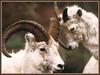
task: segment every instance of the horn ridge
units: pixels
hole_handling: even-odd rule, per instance
[[[57,18],[50,18],[50,25],[48,33],[52,36],[55,41],[58,41],[59,34],[60,30],[59,31],[60,26],[59,21],[58,22]]]

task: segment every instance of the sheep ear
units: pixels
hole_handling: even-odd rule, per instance
[[[82,12],[80,8],[77,12],[78,17],[81,17],[82,16]]]
[[[25,35],[25,38],[28,43],[35,42],[35,38],[34,35],[33,35],[30,33],[29,33]]]
[[[25,35],[26,44],[25,48],[27,52],[31,52],[35,50],[36,46],[36,44],[34,43],[36,43],[34,35],[30,33],[29,33]]]
[[[68,13],[67,12],[68,8],[65,8],[63,11],[63,18],[64,24],[69,18],[68,17]]]

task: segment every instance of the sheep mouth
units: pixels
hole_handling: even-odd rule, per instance
[[[53,73],[59,73],[63,71],[60,69],[54,69]]]
[[[54,67],[52,67],[53,73],[59,73],[63,70],[62,69],[58,69]]]

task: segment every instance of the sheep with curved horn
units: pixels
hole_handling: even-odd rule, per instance
[[[3,45],[5,45],[5,44],[10,37],[12,35],[17,32],[21,31],[25,31],[32,32],[27,34],[26,33],[25,38],[26,41],[25,48],[22,52],[22,50],[17,53],[13,53],[11,58],[9,58],[5,57],[2,53],[2,73],[51,73],[63,70],[64,68],[64,63],[60,56],[58,51],[59,45],[57,41],[58,33],[56,36],[56,33],[54,34],[55,36],[51,35],[52,31],[49,30],[49,35],[46,31],[45,28],[44,28],[37,23],[33,21],[23,20],[25,21],[19,21],[15,23],[9,27],[8,27],[6,32],[5,33],[3,40]],[[54,23],[53,21],[54,21],[58,21],[53,19],[49,20],[51,21],[50,25]],[[5,51],[6,49],[6,47],[4,46],[2,47],[5,47]],[[6,68],[9,67],[10,69]],[[55,22],[57,23],[59,22]],[[38,32],[38,36],[37,34]],[[51,29],[51,26],[50,27]]]
[[[59,43],[64,49],[69,50],[75,50],[75,48],[77,48],[80,44],[81,43],[83,44],[86,49],[88,49],[88,50],[92,55],[89,61],[85,67],[84,71],[82,72],[85,73],[98,73],[98,61],[99,53],[98,55],[99,51],[99,41],[98,43],[99,37],[98,39],[99,35],[99,33],[98,26],[99,28],[98,19],[95,15],[95,14],[92,13],[85,10],[80,7],[79,7],[76,5],[71,6],[67,7],[64,9],[62,14],[59,14],[59,10],[57,6],[57,3],[53,4],[55,5],[55,11],[57,16],[56,17],[61,20],[59,21],[60,25],[60,28],[58,28],[62,30],[60,31],[64,34],[63,35],[65,35],[66,40],[66,44],[62,44],[64,43],[60,40],[59,39]],[[62,34],[60,35],[61,37],[62,35]],[[93,65],[97,64],[96,65],[96,66]],[[92,69],[91,67],[92,65]]]

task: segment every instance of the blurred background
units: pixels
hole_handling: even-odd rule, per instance
[[[17,21],[22,20],[33,20],[39,23],[44,26],[47,30],[48,32],[49,24],[49,20],[51,17],[55,17],[54,10],[54,6],[53,2],[3,2],[2,5],[2,32],[4,32],[8,26]],[[65,50],[61,47],[60,47],[59,51],[63,60],[64,60],[66,64],[65,65],[65,70],[64,68],[63,73],[81,73],[86,63],[89,59],[91,55],[85,47],[81,44],[77,50],[73,51],[69,51]],[[61,13],[62,13],[62,12],[64,8],[64,7],[73,5],[77,5],[88,11],[94,13],[98,18],[98,2],[57,2],[59,8]],[[10,53],[13,48],[15,53],[16,52],[20,49],[23,49],[24,48],[25,40],[24,38],[25,32],[21,32],[17,33],[11,37],[8,41],[6,45],[7,45],[9,51]]]

